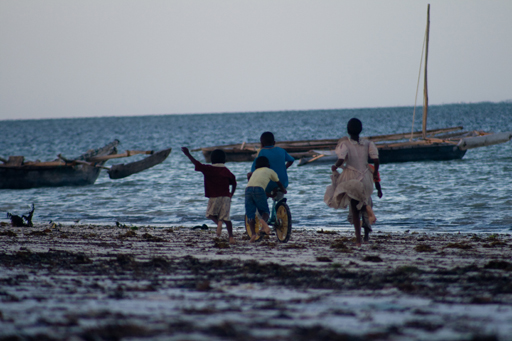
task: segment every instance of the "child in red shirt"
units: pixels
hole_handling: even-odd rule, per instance
[[[205,196],[209,198],[206,214],[207,217],[217,224],[217,236],[221,237],[222,223],[225,222],[231,245],[235,243],[232,231],[232,224],[230,220],[230,209],[231,199],[236,189],[237,183],[235,177],[224,164],[225,162],[225,155],[224,151],[217,149],[212,152],[211,157],[212,165],[203,164],[195,159],[190,153],[187,147],[181,147],[183,152],[195,166],[195,170],[203,173],[204,177]],[[230,184],[232,188],[230,192],[229,188]]]

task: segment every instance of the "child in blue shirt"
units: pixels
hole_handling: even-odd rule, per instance
[[[258,154],[258,157],[263,156],[269,160],[270,168],[276,172],[281,183],[286,189],[289,183],[288,178],[287,170],[293,163],[296,160],[283,149],[275,146],[275,140],[272,132],[265,132],[260,136],[261,149]],[[277,182],[270,181],[265,190],[265,191],[269,197],[272,191],[278,188]],[[256,167],[256,160],[252,163],[251,171],[248,175],[248,179]],[[283,198],[283,193],[279,192],[276,198],[278,200]]]

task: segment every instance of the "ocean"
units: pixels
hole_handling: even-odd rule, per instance
[[[94,185],[78,187],[40,188],[21,190],[0,190],[0,221],[8,222],[7,213],[21,214],[29,211],[31,204],[35,204],[34,223],[91,224],[168,227],[173,226],[191,227],[204,224],[213,227],[213,223],[205,218],[207,199],[204,195],[202,174],[194,171],[194,167],[182,153],[180,147],[196,148],[217,145],[259,141],[260,133],[272,130],[277,140],[296,140],[338,138],[346,135],[346,122],[355,116],[363,122],[362,136],[388,134],[411,131],[413,107],[408,107],[380,108],[174,115],[27,120],[0,120],[0,157],[23,155],[26,160],[54,160],[59,153],[71,158],[116,139],[122,141],[119,150],[159,150],[171,147],[173,151],[166,161],[150,169],[123,179],[111,180],[104,170]],[[379,200],[374,192],[374,209],[378,220],[373,231],[462,232],[510,233],[512,229],[512,142],[469,150],[462,160],[435,162],[419,162],[382,165],[380,170],[384,196]],[[287,194],[294,228],[311,229],[344,230],[352,228],[346,219],[347,211],[328,208],[323,201],[324,189],[330,184],[330,164],[297,167],[297,161],[289,170],[290,185]],[[512,102],[435,105],[429,107],[428,129],[463,126],[465,130],[479,130],[499,132],[512,131]],[[238,187],[232,202],[231,214],[234,227],[244,227],[244,189],[247,183],[246,174],[250,169],[251,163],[227,163],[228,168],[237,176]],[[421,130],[421,107],[416,114],[415,130]],[[110,161],[107,165],[135,161],[138,157]],[[193,156],[204,163],[203,155],[196,151]]]

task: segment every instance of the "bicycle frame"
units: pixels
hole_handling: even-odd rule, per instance
[[[285,243],[289,240],[291,233],[292,226],[291,215],[289,208],[287,204],[287,199],[281,196],[279,200],[275,200],[275,197],[270,197],[273,201],[269,219],[267,223],[268,225],[273,227],[276,236],[279,242]],[[249,236],[252,236],[252,234],[249,222],[247,216],[245,216],[245,224],[246,230]],[[260,223],[255,222],[256,234],[261,228]],[[258,213],[256,216],[256,221],[261,218]],[[261,235],[255,240],[262,240]]]
[[[270,225],[274,225],[276,222],[276,215],[277,217],[276,207],[279,202],[286,202],[286,197],[285,199],[284,197],[279,200],[274,200],[276,199],[272,198],[273,203],[272,205],[271,214],[269,219],[267,223]]]

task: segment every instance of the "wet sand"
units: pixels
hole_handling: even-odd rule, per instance
[[[0,229],[0,340],[56,339],[61,340],[118,340],[123,339],[202,340],[512,340],[512,235],[499,234],[372,233],[370,244],[355,248],[352,231],[335,232],[319,228],[315,231],[295,229],[289,242],[281,245],[274,236],[255,244],[250,244],[243,228],[235,228],[236,245],[229,245],[226,232],[218,239],[213,228],[206,230],[177,227],[163,228],[78,225],[56,226],[39,225],[31,228],[15,228],[4,224]]]

